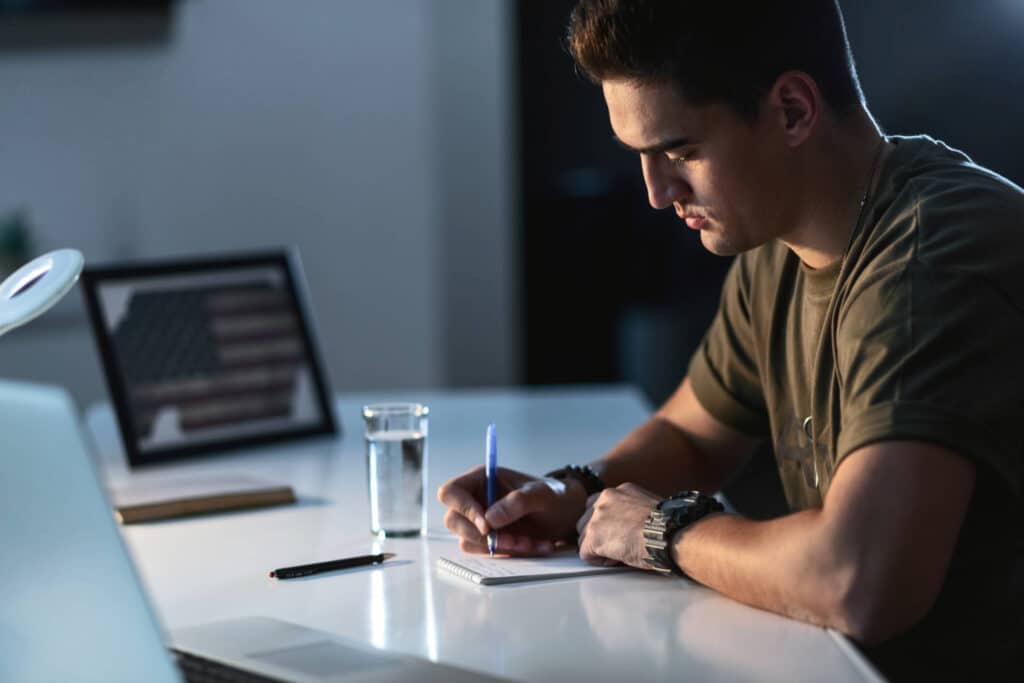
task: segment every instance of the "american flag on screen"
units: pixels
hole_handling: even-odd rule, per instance
[[[291,416],[298,373],[307,363],[301,331],[289,294],[262,281],[228,286],[138,293],[132,297],[125,315],[113,332],[113,341],[129,395],[138,437],[150,437],[158,413],[170,407],[177,411],[179,428],[186,433],[208,428],[233,425],[261,419]]]

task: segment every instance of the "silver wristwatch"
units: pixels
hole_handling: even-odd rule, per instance
[[[673,534],[712,512],[723,511],[723,505],[713,497],[692,490],[682,491],[664,499],[654,506],[645,523],[643,532],[648,555],[646,559],[651,568],[664,575],[674,574],[680,576],[686,576],[671,557],[669,547]]]

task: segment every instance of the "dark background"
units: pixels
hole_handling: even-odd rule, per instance
[[[521,158],[525,381],[530,384],[627,381],[639,385],[656,405],[665,400],[683,376],[689,358],[714,314],[719,289],[730,260],[706,253],[697,236],[683,226],[671,210],[655,211],[648,206],[638,159],[613,142],[600,89],[576,74],[561,41],[573,0],[518,3],[518,58]],[[1024,3],[1011,0],[899,0],[852,0],[842,3],[852,49],[869,107],[887,134],[926,133],[966,152],[976,160],[1020,184],[1024,183],[1020,122],[1024,120]],[[751,514],[766,515],[784,510],[770,452],[760,453],[732,488],[736,498],[748,490],[772,490],[753,499]]]

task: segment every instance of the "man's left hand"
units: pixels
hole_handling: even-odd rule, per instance
[[[643,569],[651,569],[646,560],[647,554],[643,533],[644,525],[653,507],[660,501],[660,497],[632,483],[625,483],[613,488],[606,489],[590,497],[587,502],[587,509],[577,523],[579,554],[582,559],[592,564],[611,565],[620,563]]]

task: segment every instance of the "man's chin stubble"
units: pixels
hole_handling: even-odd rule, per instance
[[[707,230],[703,230],[699,233],[702,244],[706,250],[715,255],[725,257],[734,256],[742,251],[736,247],[727,239],[720,235],[716,235]]]

